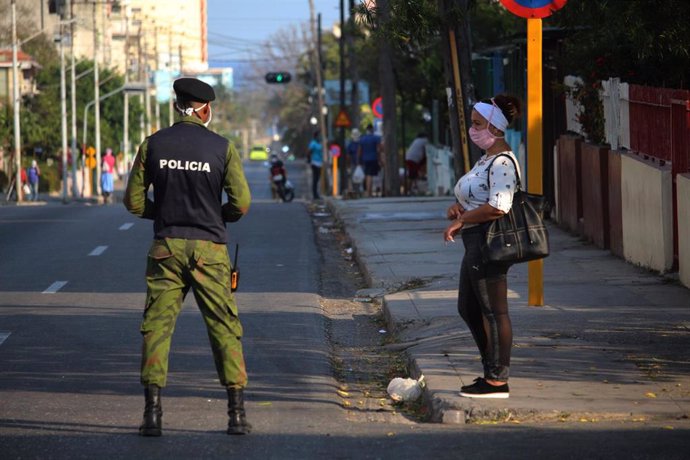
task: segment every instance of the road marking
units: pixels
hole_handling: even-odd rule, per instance
[[[45,290],[42,292],[45,294],[53,294],[60,290],[63,287],[69,282],[67,281],[57,281],[52,284]]]
[[[109,246],[98,246],[88,254],[90,255],[88,256],[98,256],[102,254],[108,247]]]
[[[0,331],[0,345],[9,337],[11,333],[10,332],[6,332]]]
[[[119,227],[119,230],[124,231],[129,229],[135,224],[133,223],[126,223]]]

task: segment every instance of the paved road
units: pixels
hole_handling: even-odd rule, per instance
[[[219,458],[233,455],[246,458],[533,458],[537,455],[557,455],[567,458],[620,456],[642,458],[658,454],[658,442],[662,442],[668,458],[681,458],[685,441],[680,432],[657,427],[636,428],[615,426],[470,426],[461,428],[399,421],[383,422],[373,414],[353,414],[341,407],[329,362],[326,322],[319,305],[318,286],[321,263],[306,206],[300,200],[289,204],[273,203],[268,193],[265,170],[261,164],[249,164],[246,169],[256,200],[247,219],[229,228],[231,248],[240,243],[241,289],[238,300],[245,331],[245,345],[249,373],[248,414],[256,432],[246,437],[226,437],[225,395],[217,381],[202,319],[190,295],[176,326],[168,385],[163,392],[164,437],[156,439],[143,439],[135,434],[144,405],[138,374],[140,337],[138,331],[144,297],[143,267],[152,232],[150,222],[134,219],[120,206],[65,205],[54,203],[36,207],[0,206],[0,458]],[[301,193],[307,190],[303,167],[294,164],[289,173]]]

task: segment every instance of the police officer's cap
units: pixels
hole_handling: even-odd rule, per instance
[[[204,82],[195,78],[179,78],[173,83],[173,88],[178,98],[183,99],[188,101],[207,102],[215,100],[215,94],[213,89],[211,86]]]

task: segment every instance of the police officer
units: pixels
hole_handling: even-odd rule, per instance
[[[145,408],[143,422],[139,429],[141,436],[160,436],[162,432],[162,411],[160,393],[166,382],[171,336],[185,296],[191,288],[205,321],[220,382],[227,388],[229,421],[227,434],[246,434],[252,429],[245,416],[243,390],[248,382],[241,341],[242,329],[230,284],[231,268],[228,255],[225,223],[238,221],[248,210],[251,198],[239,155],[233,145],[225,138],[206,129],[212,118],[211,102],[215,99],[213,88],[200,80],[192,78],[179,78],[173,85],[176,96],[176,108],[182,115],[175,124],[150,136],[141,144],[131,171],[124,200],[125,207],[134,215],[154,221],[154,240],[149,250],[146,271],[147,295],[141,330],[143,341],[141,368],[141,382],[145,389]],[[153,186],[153,201],[146,196],[150,186]],[[222,204],[222,191],[227,193],[228,203]]]

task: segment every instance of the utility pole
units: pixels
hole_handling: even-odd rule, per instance
[[[346,36],[346,40],[348,45],[349,63],[349,73],[351,80],[352,87],[351,90],[351,100],[350,117],[353,127],[359,127],[360,123],[359,86],[359,82],[358,61],[355,56],[355,48],[354,41],[356,28],[355,17],[355,0],[349,0],[349,9],[350,15],[348,21],[348,31]]]
[[[341,32],[339,42],[340,74],[340,94],[339,109],[341,113],[345,110],[345,46],[344,48],[346,28],[344,17],[344,0],[340,0],[340,30]],[[345,140],[345,128],[340,126],[338,133],[338,142],[341,148],[341,155],[337,158],[339,174],[339,186],[341,193],[347,189],[347,176],[346,163]]]
[[[75,28],[76,19],[74,11],[74,0],[70,0],[70,18],[72,22],[70,26],[71,34],[70,42],[71,54],[71,124],[72,131],[71,138],[72,166],[72,178],[73,184],[72,192],[73,198],[76,198],[79,194],[77,183],[77,161],[78,157],[77,150],[77,129],[76,100],[76,67],[74,46]]]
[[[172,29],[168,28],[168,70],[171,80],[172,80],[173,67],[172,64],[173,49],[172,36]],[[173,103],[172,90],[168,90],[168,116],[169,126],[172,126],[174,122],[173,111]]]
[[[322,155],[324,163],[321,169],[322,176],[322,191],[327,189],[324,179],[325,175],[327,154],[328,153],[325,116],[324,111],[324,101],[322,75],[322,68],[319,36],[321,31],[316,32],[317,27],[315,15],[314,0],[309,0],[310,10],[310,20],[312,36],[313,46],[315,46],[315,57],[316,67],[315,71],[317,83],[319,120],[320,124],[322,151]]]
[[[129,94],[125,90],[124,94],[123,135],[123,152],[124,168],[127,175],[129,172],[129,156],[130,152],[129,141]],[[125,86],[129,81],[129,28],[128,5],[126,4],[122,6],[125,8],[124,14],[125,24],[125,43],[124,47],[125,57],[125,69],[124,78]]]
[[[67,203],[68,199],[68,176],[67,153],[68,146],[67,131],[67,115],[66,92],[65,59],[65,48],[64,44],[65,36],[65,29],[62,22],[59,27],[60,35],[60,45],[59,49],[60,57],[60,91],[61,113],[62,160],[62,197],[63,203]]]
[[[100,197],[101,193],[100,181],[101,171],[101,144],[100,121],[100,92],[99,87],[100,83],[99,76],[99,45],[97,21],[96,10],[97,0],[94,0],[93,5],[94,48],[94,100],[96,101],[95,106],[95,139],[96,161],[96,186],[95,188],[97,197]]]
[[[14,125],[14,145],[15,167],[15,189],[17,196],[17,202],[20,203],[23,201],[23,193],[21,179],[21,148],[20,113],[20,97],[18,75],[18,56],[17,58],[18,49],[16,21],[16,0],[11,0],[12,43],[12,52],[13,70],[12,74],[13,84],[13,103]]]
[[[379,78],[383,109],[383,132],[384,156],[384,191],[387,196],[400,196],[400,185],[398,167],[398,152],[396,134],[396,84],[392,59],[392,48],[387,37],[382,37],[379,43]],[[390,20],[390,5],[389,0],[377,0],[377,14],[380,28],[385,29]]]
[[[157,73],[159,69],[160,71],[159,64],[160,59],[159,48],[159,36],[158,32],[160,28],[154,23],[154,48],[155,60],[154,58],[155,66],[155,70]],[[155,106],[154,110],[155,118],[155,127],[156,131],[160,131],[160,104],[158,100],[157,93],[157,88],[156,93],[154,97],[155,101]]]

